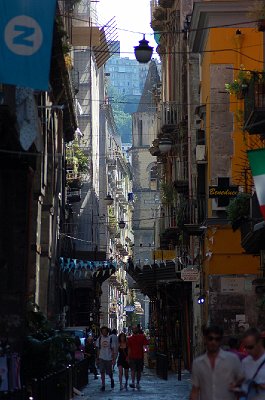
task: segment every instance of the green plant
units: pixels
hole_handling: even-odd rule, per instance
[[[252,73],[249,71],[245,69],[243,65],[241,65],[236,78],[230,83],[226,83],[225,86],[226,91],[230,93],[231,94],[240,95],[244,95],[248,87],[249,83],[252,78]]]
[[[66,150],[66,160],[67,164],[72,166],[75,173],[87,173],[89,169],[88,162],[88,156],[85,155],[84,151],[80,147],[77,141],[74,141]]]
[[[160,186],[161,196],[161,200],[163,204],[165,204],[172,205],[175,201],[175,190],[173,184],[173,183],[162,182]]]
[[[239,193],[236,197],[232,199],[226,209],[228,221],[230,222],[234,231],[238,229],[244,220],[248,218],[250,210],[250,195],[246,193]]]

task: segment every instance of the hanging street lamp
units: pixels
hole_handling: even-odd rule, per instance
[[[153,51],[153,47],[149,46],[148,44],[149,42],[145,39],[145,35],[143,35],[143,39],[139,41],[139,45],[134,47],[135,56],[137,61],[140,63],[148,63],[151,59]]]

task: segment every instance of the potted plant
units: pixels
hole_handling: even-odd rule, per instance
[[[251,3],[251,6],[248,16],[256,21],[257,25],[258,31],[265,31],[265,4],[263,0],[258,0]]]
[[[242,99],[246,93],[248,88],[249,83],[252,77],[252,76],[251,72],[245,69],[243,65],[241,65],[236,78],[231,83],[227,83],[225,84],[225,88],[228,93],[233,94],[237,96],[237,98]]]
[[[226,209],[228,221],[231,223],[233,231],[235,231],[241,226],[242,222],[248,218],[249,217],[250,209],[250,198],[251,196],[247,193],[239,193],[236,197],[232,199]]]

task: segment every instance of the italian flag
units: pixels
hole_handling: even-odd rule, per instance
[[[265,219],[265,148],[260,149],[252,150],[247,151],[247,153],[254,181],[256,191],[258,200],[259,201],[260,209],[264,219]]]

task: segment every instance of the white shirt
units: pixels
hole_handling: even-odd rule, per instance
[[[265,354],[258,359],[259,360],[254,360],[250,355],[243,359],[242,361],[242,365],[245,377],[245,381],[242,386],[242,388],[246,393],[248,390],[248,381],[253,379],[253,377],[255,374],[259,366],[265,359]],[[265,398],[265,389],[259,389],[257,393],[256,393],[255,389],[251,391],[248,397],[249,400],[264,400]],[[255,382],[259,384],[265,384],[265,364],[264,364],[259,371],[254,379]]]
[[[214,370],[211,366],[207,352],[194,360],[192,368],[192,385],[200,389],[200,400],[235,400],[235,395],[229,389],[229,385],[236,382],[243,377],[241,364],[238,356],[230,352],[220,349],[215,361],[215,365]]]
[[[99,358],[105,360],[112,360],[112,345],[110,340],[110,336],[105,336],[101,335],[97,340],[96,342],[96,346],[99,350]]]

